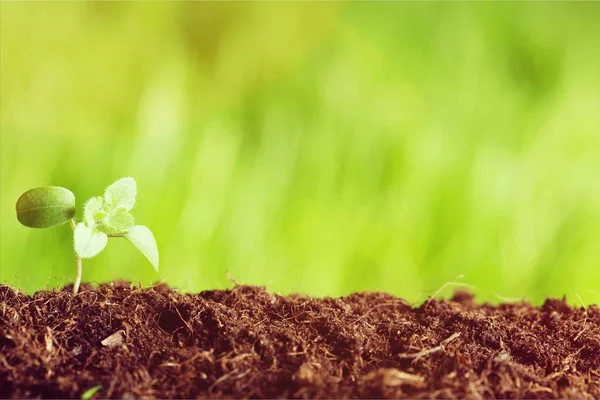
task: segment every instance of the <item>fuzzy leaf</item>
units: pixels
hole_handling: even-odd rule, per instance
[[[76,212],[75,203],[75,197],[73,193],[67,189],[55,186],[46,186],[32,189],[22,194],[17,201],[16,208],[17,218],[21,224],[33,228],[47,228],[63,224],[73,218]]]
[[[129,230],[125,235],[125,238],[129,240],[132,244],[140,250],[152,264],[156,271],[158,271],[159,261],[159,254],[155,238],[149,228],[140,225],[136,225]]]
[[[82,258],[89,258],[93,257],[102,251],[107,246],[108,237],[104,232],[100,232],[85,225],[85,223],[79,223],[76,227],[74,233],[74,245],[76,253]]]
[[[86,203],[84,207],[84,221],[88,227],[94,227],[97,221],[103,217],[101,212],[104,205],[104,200],[99,196],[97,197],[93,197],[89,199]]]
[[[132,215],[123,207],[119,207],[108,214],[103,221],[103,225],[107,228],[108,233],[120,233],[125,232],[131,229],[134,225],[134,219]]]
[[[126,211],[130,211],[135,205],[137,190],[137,186],[135,180],[131,177],[126,177],[118,180],[108,187],[105,192],[104,197],[108,205],[113,208],[119,207],[123,207]]]

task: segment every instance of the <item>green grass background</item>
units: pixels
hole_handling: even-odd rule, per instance
[[[81,204],[120,176],[135,176],[139,191],[136,220],[154,230],[162,259],[159,273],[128,243],[116,238],[100,256],[84,262],[84,281],[102,282],[120,278],[149,284],[160,279],[185,291],[228,287],[227,270],[241,283],[266,285],[279,293],[302,292],[319,296],[380,289],[419,302],[449,281],[473,285],[480,299],[527,298],[539,303],[545,296],[568,296],[571,302],[598,303],[600,296],[600,3],[272,3],[2,2],[0,7],[1,147],[1,280],[31,292],[70,283],[74,276],[74,259],[69,226],[40,231],[19,226],[13,206],[20,193],[35,186],[58,185],[70,188]]]

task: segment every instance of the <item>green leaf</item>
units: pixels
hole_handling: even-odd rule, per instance
[[[136,225],[129,230],[125,235],[125,238],[129,240],[132,244],[140,250],[152,264],[156,271],[158,271],[159,261],[159,254],[155,238],[149,228],[140,225]]]
[[[77,255],[83,258],[89,258],[93,257],[102,251],[107,246],[108,236],[104,233],[85,225],[85,223],[79,223],[76,227],[74,233],[74,245]]]
[[[137,189],[136,183],[134,179],[130,177],[126,177],[118,180],[109,186],[106,190],[104,196],[107,203],[111,208],[122,207],[127,211],[129,211],[134,207],[136,199]]]
[[[89,389],[82,394],[81,399],[84,400],[88,400],[92,398],[97,392],[103,388],[103,386],[102,385],[98,385]]]
[[[67,189],[55,186],[46,186],[32,189],[22,194],[17,201],[16,208],[17,218],[21,224],[33,228],[47,228],[64,224],[74,217],[76,211],[75,204],[75,197],[73,193]]]
[[[104,202],[103,198],[98,196],[90,198],[86,203],[84,207],[84,221],[88,227],[94,227],[96,224],[96,222],[104,217],[102,210],[104,206]]]
[[[103,219],[101,230],[108,231],[105,233],[122,233],[127,231],[131,229],[134,225],[134,218],[124,207],[120,207],[108,213],[108,215]]]

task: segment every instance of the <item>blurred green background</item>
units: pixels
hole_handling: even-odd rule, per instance
[[[1,2],[1,269],[0,280],[30,291],[68,284],[74,279],[74,259],[69,226],[40,231],[19,226],[13,204],[22,192],[35,186],[58,185],[72,189],[81,205],[119,177],[133,175],[138,181],[137,221],[154,230],[162,259],[159,273],[127,242],[115,238],[100,256],[84,262],[84,281],[103,282],[120,278],[149,284],[160,279],[185,291],[230,287],[226,270],[240,283],[267,285],[273,291],[337,296],[356,291],[389,291],[417,303],[449,281],[472,285],[482,301],[526,297],[537,303],[546,296],[568,296],[571,302],[599,303],[600,299],[600,3],[275,3]]]

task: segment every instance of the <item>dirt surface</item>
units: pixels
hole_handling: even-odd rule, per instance
[[[86,284],[75,298],[68,287],[60,291],[43,291],[29,297],[8,286],[0,286],[0,397],[80,398],[87,389],[102,385],[93,398],[194,398],[198,397],[337,398],[346,397],[383,398],[600,398],[600,309],[596,306],[572,309],[561,300],[548,299],[539,309],[523,302],[497,306],[477,305],[468,293],[458,293],[449,301],[430,300],[417,308],[386,293],[360,293],[337,299],[318,299],[294,295],[283,297],[258,287],[239,286],[231,290],[202,292],[196,295],[183,295],[164,286],[143,289],[120,283],[94,288]]]

